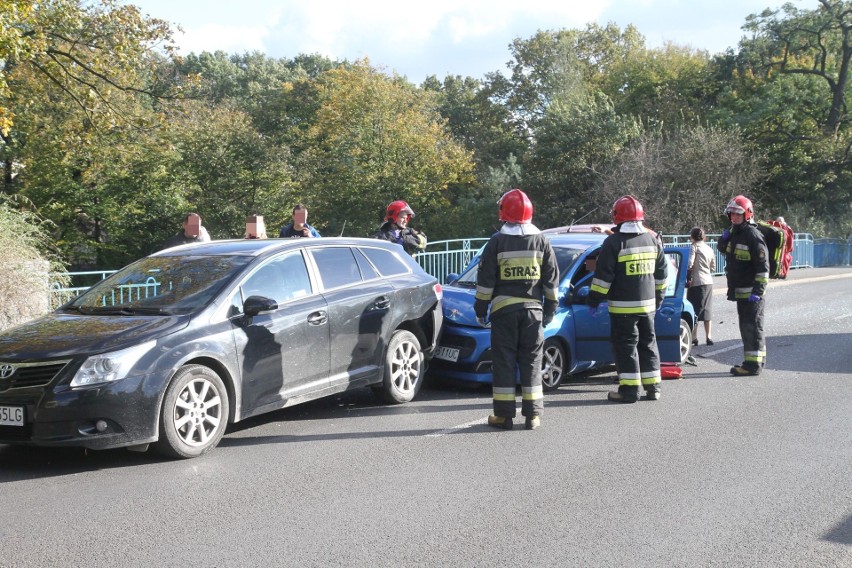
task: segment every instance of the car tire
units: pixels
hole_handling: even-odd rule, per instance
[[[161,454],[174,458],[191,458],[200,456],[216,446],[222,438],[228,422],[229,406],[227,390],[219,375],[209,368],[201,365],[188,365],[178,370],[166,391],[160,415],[160,433],[156,448]]]
[[[410,402],[419,391],[423,381],[424,371],[424,357],[419,340],[414,334],[406,330],[398,330],[391,336],[385,358],[383,384],[380,392],[384,401],[390,404],[399,404]]]
[[[566,354],[564,349],[558,340],[552,338],[545,341],[543,349],[542,360],[542,386],[544,391],[554,391],[558,389],[562,382],[567,372],[568,362]]]
[[[687,321],[683,319],[680,320],[679,341],[679,349],[682,362],[686,361],[690,355],[692,347],[692,340],[693,338],[692,329]]]

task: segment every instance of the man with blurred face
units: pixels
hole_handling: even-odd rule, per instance
[[[196,213],[188,213],[183,220],[181,231],[176,234],[165,241],[160,245],[159,250],[161,250],[185,244],[203,242],[209,242],[211,239],[209,234],[202,224],[200,216]]]

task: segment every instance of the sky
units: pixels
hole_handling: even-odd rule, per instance
[[[395,72],[418,84],[430,74],[442,79],[449,74],[481,78],[493,71],[505,72],[510,56],[509,45],[515,38],[530,38],[539,30],[582,29],[589,23],[614,23],[623,28],[632,23],[645,38],[647,47],[659,47],[669,42],[717,53],[737,47],[747,15],[781,7],[783,0],[392,0],[133,0],[125,3],[138,5],[144,15],[169,21],[184,30],[174,34],[180,53],[222,50],[230,54],[260,51],[273,58],[292,58],[300,54],[320,54],[333,59],[369,59],[370,64],[388,73]],[[791,0],[800,9],[817,9],[817,0]]]

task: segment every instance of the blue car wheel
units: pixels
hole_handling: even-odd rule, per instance
[[[558,389],[567,372],[568,366],[568,360],[564,349],[558,340],[552,338],[545,341],[542,360],[542,385],[544,391],[552,391]]]

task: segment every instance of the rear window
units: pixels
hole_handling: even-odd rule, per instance
[[[410,270],[406,263],[393,253],[387,250],[375,248],[363,248],[361,250],[369,259],[383,276],[391,276],[410,273]]]

